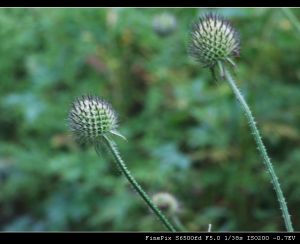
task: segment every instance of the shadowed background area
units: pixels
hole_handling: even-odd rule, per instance
[[[61,231],[70,230],[135,231],[166,230],[120,174],[110,155],[103,150],[103,156],[98,157],[93,147],[80,147],[74,141],[67,127],[67,117],[71,103],[76,97],[86,94],[96,95],[108,100],[119,114],[120,124],[119,131],[128,138],[128,142],[115,138],[121,153],[133,175],[150,195],[160,192],[169,192],[178,200],[180,208],[178,217],[188,231],[206,231],[211,222],[213,231],[261,231],[284,230],[283,220],[275,194],[251,135],[245,117],[226,82],[213,80],[209,70],[202,68],[187,55],[189,32],[192,23],[202,14],[212,10],[226,17],[241,34],[241,56],[235,60],[238,66],[236,80],[254,114],[284,191],[296,230],[300,229],[300,176],[300,88],[300,33],[282,9],[136,9],[0,9],[0,231]],[[300,9],[291,9],[296,18],[300,21]],[[160,17],[164,13],[172,17],[171,21]]]

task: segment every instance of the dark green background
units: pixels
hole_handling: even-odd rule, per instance
[[[172,193],[180,203],[181,209],[179,217],[187,229],[193,231],[205,231],[211,222],[213,231],[236,231],[240,230],[261,231],[285,230],[278,203],[243,114],[226,82],[213,80],[208,70],[202,68],[187,55],[187,45],[191,23],[209,9],[114,9],[0,9],[0,231],[26,230],[31,231],[97,230],[134,231],[165,230],[121,175],[108,153],[99,158],[92,147],[81,148],[74,143],[67,126],[67,116],[72,100],[84,94],[95,94],[108,100],[119,113],[120,121],[119,131],[128,138],[128,142],[115,138],[121,153],[129,168],[138,181],[150,195],[163,191]],[[300,35],[280,9],[227,9],[211,10],[227,17],[241,34],[241,56],[235,59],[238,67],[236,79],[239,86],[253,111],[284,191],[296,231],[300,226],[300,176],[300,107]],[[177,20],[177,30],[166,38],[158,37],[152,28],[153,17],[163,12],[174,14]],[[300,19],[300,9],[292,9],[293,13]]]

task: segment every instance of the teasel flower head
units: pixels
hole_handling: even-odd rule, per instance
[[[170,214],[177,214],[179,211],[179,204],[177,200],[172,194],[165,192],[160,192],[153,195],[152,199],[155,205],[159,206],[158,207],[161,211],[165,211]]]
[[[118,121],[117,114],[109,103],[100,98],[96,96],[82,96],[74,101],[71,107],[68,118],[69,126],[71,130],[74,134],[77,140],[81,143],[89,143],[96,144],[100,140],[103,135],[111,133],[119,136],[125,138],[117,131]]]
[[[222,17],[215,14],[207,14],[199,19],[193,26],[189,43],[188,51],[190,55],[194,58],[204,67],[209,68],[213,70],[216,65],[220,68],[221,76],[223,76],[223,68],[222,68],[225,63],[229,63],[235,67],[235,64],[231,58],[234,57],[239,56],[240,46],[240,41],[239,34],[231,25],[227,20]]]
[[[164,37],[168,36],[174,32],[176,30],[177,26],[177,22],[175,16],[169,13],[165,12],[158,15],[154,16],[152,25],[154,30],[159,36]]]

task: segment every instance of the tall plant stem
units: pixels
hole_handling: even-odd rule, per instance
[[[105,144],[106,144],[113,155],[116,162],[122,172],[133,187],[147,204],[167,228],[169,230],[172,232],[176,232],[175,228],[172,225],[163,214],[155,205],[150,199],[150,198],[144,191],[134,178],[128,169],[126,165],[122,159],[115,143],[105,135],[103,136],[104,140]]]
[[[288,232],[293,232],[293,228],[290,216],[286,202],[282,191],[280,185],[279,181],[269,157],[260,135],[259,131],[256,126],[256,123],[253,116],[251,111],[245,100],[239,90],[236,84],[229,71],[224,67],[225,78],[228,82],[241,106],[244,111],[247,118],[258,149],[262,157],[267,170],[271,177],[271,181],[273,185],[279,202],[286,228]]]

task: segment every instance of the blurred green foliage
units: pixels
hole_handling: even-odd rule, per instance
[[[120,131],[128,138],[128,142],[116,139],[123,157],[137,180],[150,195],[163,191],[169,192],[177,198],[181,207],[180,219],[189,231],[206,231],[210,222],[214,231],[257,230],[263,231],[284,230],[283,222],[276,198],[243,114],[226,83],[222,81],[215,82],[209,72],[188,57],[186,50],[191,23],[209,9],[37,9],[0,9],[0,229],[4,231],[83,230],[165,230],[120,174],[112,160],[111,155],[97,156],[93,148],[80,148],[73,140],[68,130],[66,120],[70,105],[75,97],[85,94],[95,94],[111,102],[120,115]],[[300,35],[280,9],[227,9],[213,10],[227,17],[241,33],[241,57],[236,60],[238,66],[237,81],[254,113],[285,193],[296,231],[300,226],[300,176],[300,88]],[[166,37],[161,37],[155,33],[152,27],[153,18],[164,11],[176,16],[177,26],[175,32]],[[300,9],[292,9],[295,16],[300,20]]]

